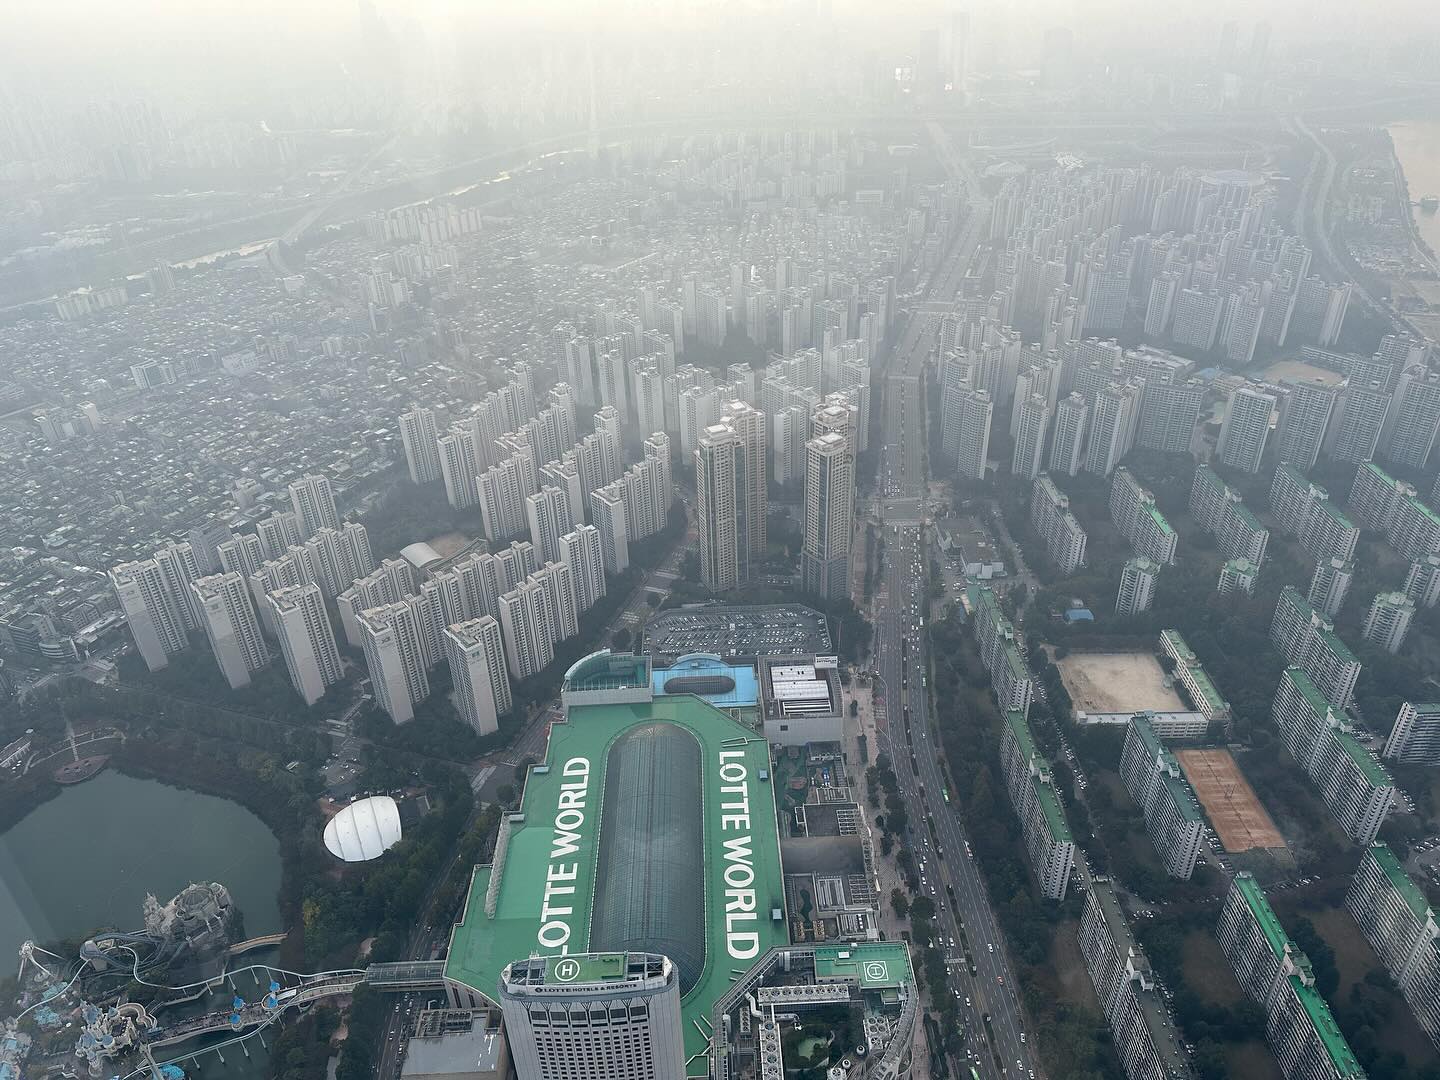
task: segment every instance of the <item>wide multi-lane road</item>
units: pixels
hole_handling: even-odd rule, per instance
[[[885,521],[885,561],[873,611],[881,717],[885,718],[878,749],[890,755],[909,816],[916,867],[923,865],[921,891],[936,904],[935,931],[943,938],[969,1053],[962,1075],[973,1065],[986,1079],[1038,1076],[1005,943],[967,843],[962,820],[946,797],[947,785],[937,733],[931,720],[928,681],[928,645],[924,627],[926,568],[923,367],[933,347],[941,314],[957,296],[988,224],[989,209],[967,164],[952,152],[942,130],[930,130],[947,170],[966,180],[971,210],[951,251],[935,273],[927,299],[910,316],[883,380],[883,443],[879,463],[879,507]]]

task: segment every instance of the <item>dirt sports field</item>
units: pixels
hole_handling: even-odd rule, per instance
[[[1268,813],[1229,752],[1222,749],[1177,749],[1175,755],[1214,827],[1226,851],[1233,853],[1255,848],[1282,849],[1286,844]]]
[[[1154,656],[1144,652],[1129,653],[1094,653],[1070,654],[1057,662],[1063,682],[1076,710],[1092,713],[1108,713],[1149,710],[1158,711],[1179,711],[1185,708],[1174,690],[1165,686],[1163,672]]]

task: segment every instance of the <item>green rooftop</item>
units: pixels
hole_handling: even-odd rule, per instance
[[[1146,511],[1155,523],[1161,530],[1163,534],[1171,535],[1175,532],[1172,527],[1164,516],[1153,503],[1145,503],[1144,507]]]
[[[1342,728],[1333,728],[1332,732],[1341,748],[1360,770],[1371,787],[1379,788],[1393,786],[1393,780],[1385,769],[1376,759],[1369,749],[1362,745],[1351,732]]]
[[[1332,629],[1323,626],[1316,631],[1319,637],[1337,660],[1344,663],[1358,663],[1357,659],[1350,649]]]
[[[1440,517],[1416,495],[1407,496],[1406,501],[1409,502],[1421,517],[1428,518],[1433,525],[1440,528]]]
[[[1330,712],[1338,716],[1343,716],[1343,710],[1336,710],[1318,689],[1303,669],[1296,667],[1287,667],[1281,677],[1288,677],[1316,715],[1323,718]]]
[[[1162,777],[1170,798],[1182,820],[1189,822],[1203,822],[1203,817],[1191,785],[1178,770],[1176,774],[1165,773]],[[1179,769],[1178,763],[1170,756],[1170,764]]]
[[[1354,530],[1356,527],[1351,519],[1328,498],[1317,499],[1315,504],[1340,527],[1347,530]]]
[[[1340,1077],[1363,1077],[1364,1073],[1332,1015],[1326,1001],[1312,986],[1308,986],[1295,975],[1291,975],[1289,979],[1292,990],[1305,1012],[1332,1063],[1335,1074]]]
[[[627,953],[607,953],[584,954],[573,959],[556,956],[548,959],[546,963],[546,983],[551,985],[569,983],[592,983],[625,979],[627,972]],[[568,966],[557,973],[556,965],[566,960]]]
[[[1388,845],[1383,843],[1377,843],[1368,848],[1368,853],[1375,861],[1416,918],[1423,923],[1427,918],[1430,911],[1430,906],[1424,894],[1406,872]]]
[[[1266,531],[1264,527],[1250,510],[1242,504],[1236,506],[1235,510],[1236,514],[1247,527],[1256,532],[1261,532]]]
[[[816,946],[814,950],[814,968],[817,982],[846,981],[857,983],[862,990],[891,988],[914,983],[908,948],[901,942],[867,942],[849,944]]]
[[[704,1076],[709,1039],[700,1023],[718,997],[772,947],[788,944],[774,795],[769,780],[769,746],[752,731],[700,698],[677,694],[642,703],[579,705],[551,729],[545,760],[526,777],[521,812],[508,825],[508,839],[496,854],[494,867],[476,868],[462,920],[453,930],[444,974],[495,1001],[500,973],[509,962],[530,956],[642,949],[652,933],[662,937],[693,925],[703,940],[688,942],[690,984],[682,1000],[689,1073]],[[649,783],[627,781],[624,792],[607,790],[607,772],[612,766],[628,776],[648,763],[673,764]],[[697,844],[692,872],[668,834],[673,832]],[[696,820],[671,820],[675,811],[699,792]],[[730,907],[726,893],[745,892]],[[684,972],[686,958],[673,956]]]
[[[1197,656],[1184,639],[1179,631],[1175,629],[1166,629],[1161,631],[1161,637],[1171,644],[1176,655],[1180,658],[1180,662],[1192,667],[1196,666],[1198,662]]]
[[[1291,942],[1270,905],[1264,891],[1250,874],[1242,872],[1233,879],[1233,886],[1241,895],[1275,956],[1282,959]]]
[[[1046,819],[1047,828],[1054,843],[1071,843],[1073,838],[1058,796],[1051,783],[1036,775],[1032,775],[1031,781],[1038,802]]]
[[[1025,715],[1021,710],[1009,709],[1005,713],[1005,720],[1011,731],[1019,747],[1021,755],[1028,761],[1036,756],[1036,750],[1033,739],[1033,735]]]

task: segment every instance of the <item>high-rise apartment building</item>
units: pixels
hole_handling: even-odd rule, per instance
[[[1081,468],[1090,408],[1082,395],[1072,393],[1059,401],[1056,407],[1048,468],[1051,473],[1075,476]]]
[[[250,684],[250,673],[263,667],[270,661],[245,581],[237,572],[199,578],[191,586],[202,616],[202,622],[218,665],[233,690]]]
[[[414,606],[405,602],[396,602],[364,611],[358,617],[357,622],[377,704],[399,725],[413,719],[415,705],[429,696],[430,690],[422,628]]]
[[[1189,1080],[1193,1075],[1183,1041],[1175,1027],[1159,981],[1129,927],[1113,883],[1106,877],[1095,877],[1090,884],[1078,933],[1079,943],[1086,968],[1110,1028],[1114,1045],[1128,1080]]]
[[[808,441],[805,489],[805,526],[801,557],[802,588],[830,601],[849,597],[850,554],[854,525],[854,456],[850,433],[848,429],[843,432],[829,430]]]
[[[962,477],[979,480],[984,480],[993,418],[993,405],[990,394],[984,390],[967,390],[958,395],[953,423],[956,434],[957,472]]]
[[[697,522],[699,534],[702,582],[714,592],[736,588],[742,582],[737,502],[742,453],[738,436],[728,425],[717,424],[707,427],[700,436],[695,453],[695,469],[697,493]]]
[[[1367,614],[1363,629],[1364,638],[1391,653],[1398,653],[1406,638],[1415,614],[1415,605],[1404,592],[1384,592],[1375,596]]]
[[[1034,697],[1034,681],[1017,643],[1014,625],[1003,613],[993,590],[985,586],[972,586],[968,591],[972,620],[982,662],[990,674],[994,691],[1002,709],[1013,709],[1027,715],[1029,706]]]
[[[1329,619],[1333,619],[1342,607],[1353,579],[1355,569],[1353,561],[1332,558],[1316,562],[1306,600],[1314,609]]]
[[[1440,429],[1440,372],[1431,371],[1422,364],[1406,366],[1396,381],[1380,441],[1382,454],[1396,465],[1417,469],[1425,468]]]
[[[1281,380],[1280,415],[1277,431],[1278,460],[1291,464],[1302,471],[1313,468],[1323,445],[1329,424],[1336,407],[1338,387],[1319,379],[1288,378]]]
[[[559,560],[569,569],[578,612],[587,611],[606,594],[606,569],[601,530],[594,524],[579,526],[561,537],[559,543]]]
[[[1037,530],[1045,540],[1050,557],[1065,575],[1073,573],[1085,562],[1087,535],[1069,509],[1069,500],[1056,486],[1047,474],[1038,475],[1032,488],[1031,507],[1031,519]]]
[[[1440,1047],[1440,918],[1387,844],[1373,844],[1362,856],[1346,898],[1346,905],[1379,958],[1400,989],[1422,1030]]]
[[[1135,382],[1128,382],[1124,384],[1112,383],[1096,392],[1091,410],[1084,466],[1085,470],[1100,476],[1109,476],[1119,467],[1119,463],[1134,446],[1137,434],[1143,385]]]
[[[553,631],[552,613],[545,585],[532,576],[498,598],[499,620],[503,634],[504,651],[512,676],[517,682],[537,673],[553,660],[555,635]]]
[[[1440,554],[1428,554],[1413,561],[1408,571],[1403,590],[1416,606],[1433,607],[1440,601]]]
[[[1331,502],[1325,489],[1312,483],[1298,470],[1288,464],[1281,464],[1276,470],[1269,496],[1269,503],[1281,533],[1299,538],[1302,547],[1317,561],[1336,559],[1347,562],[1353,558],[1359,538],[1359,528]]]
[[[1120,532],[1131,544],[1138,555],[1162,565],[1174,563],[1178,537],[1175,531],[1156,505],[1153,494],[1141,485],[1126,468],[1116,468],[1111,490],[1110,507],[1112,521]]]
[[[1227,413],[1222,425],[1217,446],[1217,457],[1225,464],[1253,475],[1259,471],[1270,430],[1271,419],[1277,404],[1276,395],[1250,386],[1242,386],[1231,392]]]
[[[1189,881],[1206,837],[1206,829],[1198,802],[1175,757],[1161,742],[1148,718],[1138,714],[1129,721],[1121,755],[1120,773],[1133,799],[1143,811],[1148,833],[1170,876]]]
[[[1271,709],[1276,727],[1292,756],[1311,777],[1332,815],[1350,838],[1360,844],[1372,843],[1389,812],[1395,793],[1394,781],[1356,735],[1358,728],[1349,713],[1332,705],[1303,670],[1291,666],[1284,671]]]
[[[1123,566],[1117,592],[1115,610],[1117,615],[1124,616],[1138,614],[1149,610],[1153,602],[1155,589],[1160,571],[1160,565],[1152,560],[1144,557],[1136,557],[1128,560]]]
[[[1017,417],[1011,466],[1011,474],[1031,481],[1043,470],[1044,452],[1050,416],[1050,409],[1045,397],[1033,394],[1017,405]]]
[[[766,465],[767,427],[764,413],[742,401],[736,400],[725,403],[722,409],[720,422],[734,431],[738,439],[736,482],[737,544],[744,567],[744,579],[748,580],[750,562],[763,557],[767,548],[768,482]]]
[[[1028,722],[1022,710],[1006,710],[1001,753],[1007,788],[1014,811],[1021,821],[1027,852],[1042,895],[1053,900],[1064,900],[1075,860],[1075,846],[1059,793],[1054,786],[1049,764],[1036,750]]]
[[[169,593],[187,631],[202,629],[202,620],[197,599],[190,586],[203,575],[190,543],[172,541],[163,544],[155,550],[153,558],[158,565],[164,586]]]
[[[418,484],[429,484],[441,479],[441,471],[437,425],[433,409],[418,407],[402,414],[400,418],[400,431],[411,482]]]
[[[1315,988],[1315,978],[1308,957],[1291,941],[1259,885],[1247,871],[1236,874],[1223,905],[1216,936],[1239,981],[1250,997],[1267,1010],[1267,1039],[1286,1080],[1363,1080],[1364,1074],[1324,999]]]
[[[1349,707],[1361,666],[1350,650],[1334,632],[1332,624],[1315,610],[1293,586],[1286,586],[1280,594],[1272,622],[1270,637],[1289,663],[1302,669],[1330,702],[1340,709]]]
[[[1407,701],[1402,703],[1384,747],[1383,756],[1408,765],[1440,766],[1440,703],[1414,703]]]
[[[444,633],[447,659],[453,682],[455,702],[463,719],[481,736],[498,732],[498,716],[511,710],[512,700],[500,626],[496,618],[486,615],[479,618],[456,623],[447,627]]]
[[[293,512],[298,519],[303,537],[308,538],[323,528],[339,529],[340,521],[330,481],[323,475],[309,474],[289,484],[289,492]]]
[[[597,490],[590,495],[590,516],[594,527],[598,530],[605,572],[612,574],[622,573],[629,565],[629,549],[630,487],[622,479]]]
[[[155,558],[120,564],[110,570],[109,577],[121,610],[124,614],[137,650],[151,672],[167,667],[169,656],[183,651],[188,645],[185,623],[179,607],[167,588],[160,568]]]
[[[307,706],[312,706],[321,699],[328,688],[343,678],[343,668],[321,591],[313,583],[286,587],[268,594],[266,599],[292,684]]]

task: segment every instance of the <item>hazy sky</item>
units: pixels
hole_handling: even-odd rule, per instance
[[[635,41],[651,30],[670,32],[701,24],[732,47],[741,47],[732,31],[737,23],[763,27],[765,13],[781,14],[785,23],[803,22],[828,5],[837,27],[869,46],[888,47],[911,39],[932,41],[940,12],[957,8],[971,13],[977,43],[999,41],[1004,49],[1024,49],[1028,38],[1053,25],[1069,25],[1083,48],[1100,49],[1110,40],[1133,47],[1138,40],[1185,49],[1217,39],[1220,22],[1233,17],[1242,23],[1242,42],[1257,19],[1270,20],[1273,56],[1320,39],[1365,44],[1411,41],[1440,33],[1440,0],[1005,0],[936,3],[919,0],[429,0],[0,0],[0,87],[31,89],[55,80],[146,85],[168,78],[179,84],[229,71],[283,72],[340,62],[377,22],[398,32],[403,41],[444,36],[491,43],[511,32],[540,30],[604,41],[608,34]]]

